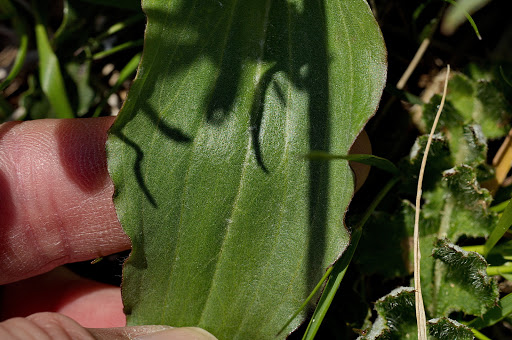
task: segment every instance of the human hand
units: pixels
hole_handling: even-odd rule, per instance
[[[21,123],[13,122],[0,125],[0,281],[2,297],[0,301],[0,320],[7,320],[0,323],[0,339],[132,339],[146,334],[151,339],[215,339],[212,335],[198,328],[171,328],[163,326],[146,326],[126,327],[119,288],[81,278],[59,266],[68,263],[92,259],[131,248],[130,241],[123,231],[117,219],[112,201],[113,187],[107,172],[105,149],[106,133],[113,121],[113,117],[103,118],[60,120],[40,120]],[[24,318],[14,317],[27,315],[40,311],[48,311],[53,313],[37,313]]]

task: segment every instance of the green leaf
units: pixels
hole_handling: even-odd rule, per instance
[[[464,235],[475,237],[488,235],[497,221],[496,213],[491,212],[489,208],[492,198],[487,189],[481,188],[476,178],[476,174],[475,170],[468,166],[462,165],[446,171],[443,174],[446,181],[446,187],[450,193],[450,197],[445,197],[446,202],[445,206],[444,215],[449,214],[450,221],[445,225],[441,225],[440,238],[446,236],[452,240],[457,240],[459,236]]]
[[[391,339],[413,339],[417,338],[417,329],[415,311],[415,304],[414,289],[411,287],[399,287],[377,301],[375,305],[375,309],[378,314],[377,318],[368,333],[364,336],[359,337],[358,340]],[[473,339],[473,334],[470,329],[456,321],[444,317],[440,318],[432,319],[427,322],[428,332],[431,340],[437,339],[441,340],[450,339]]]
[[[443,174],[443,180],[440,186],[435,189],[424,194],[425,203],[422,209],[422,220],[421,224],[427,229],[424,235],[437,234],[439,238],[447,238],[455,243],[461,236],[478,237],[483,237],[488,236],[494,227],[497,220],[497,215],[489,209],[492,198],[488,191],[480,186],[476,177],[476,170],[466,165],[461,165],[445,171]]]
[[[432,141],[425,170],[426,176],[423,183],[423,191],[433,190],[437,184],[441,181],[443,171],[450,168],[454,165],[448,142],[445,137],[439,134],[435,134]],[[418,137],[410,152],[409,158],[402,161],[400,165],[401,171],[403,178],[401,190],[413,196],[416,192],[419,170],[426,145],[428,139],[428,135],[423,135]]]
[[[434,269],[438,278],[444,282],[436,286],[430,299],[433,309],[433,315],[447,315],[453,311],[462,311],[467,314],[478,315],[484,314],[498,302],[499,294],[497,285],[493,278],[489,277],[486,272],[487,263],[483,257],[477,253],[473,252],[467,252],[455,245],[450,244],[446,239],[436,241],[432,256],[436,260]]]
[[[510,122],[512,114],[512,108],[509,102],[505,97],[503,92],[498,88],[494,82],[488,81],[478,81],[476,87],[476,100],[475,109],[473,112],[473,119],[482,126],[482,129],[487,138],[492,139],[499,138],[505,136],[510,129]]]
[[[90,85],[90,77],[91,61],[85,61],[84,63],[70,62],[65,65],[66,70],[68,75],[72,79],[76,86],[77,92],[77,104],[76,115],[81,116],[88,112],[90,108],[95,97],[95,94],[93,90]]]
[[[461,310],[469,314],[479,315],[483,313],[479,308],[485,309],[494,303],[492,294],[485,299],[482,294],[479,296],[471,290],[483,286],[482,282],[477,282],[465,274],[464,270],[470,270],[470,274],[483,272],[484,277],[488,277],[485,271],[486,263],[476,266],[477,260],[472,260],[476,253],[470,253],[471,265],[463,266],[458,266],[459,262],[463,263],[467,253],[457,252],[450,246],[437,245],[436,251],[438,256],[427,256],[432,253],[439,238],[447,238],[452,242],[456,242],[461,236],[472,237],[486,237],[494,227],[497,221],[496,214],[489,209],[491,198],[487,190],[480,188],[476,178],[476,170],[466,165],[462,165],[443,172],[443,179],[435,189],[424,193],[424,202],[421,212],[420,226],[421,264],[421,276],[423,296],[427,309],[431,317],[448,316],[450,312]],[[412,227],[414,219],[414,205],[404,200],[403,211],[404,225],[407,229],[408,236],[412,238]],[[441,251],[448,252],[453,259],[458,257],[464,260],[454,263],[445,261],[447,256],[440,256]],[[484,259],[479,254],[478,259]]]
[[[375,304],[375,309],[378,315],[369,332],[364,336],[359,337],[358,340],[369,339],[402,339],[417,338],[417,330],[415,312],[415,307],[414,288],[410,287],[400,287],[395,289],[387,295],[379,299]]]
[[[116,188],[114,200],[121,223],[133,242],[132,253],[124,268],[123,297],[129,324],[162,324],[203,327],[221,339],[260,339],[273,338],[306,298],[326,270],[344,251],[350,237],[342,220],[353,192],[352,174],[346,162],[311,162],[302,157],[315,149],[335,154],[347,154],[352,142],[376,108],[385,82],[385,49],[379,29],[366,2],[362,0],[313,2],[307,1],[214,1],[198,4],[191,1],[142,1],[148,20],[142,61],[126,102],[111,131],[108,143],[109,167]],[[279,335],[283,338],[303,321],[305,311]]]
[[[473,332],[469,328],[462,324],[454,320],[444,317],[440,318],[429,320],[427,326],[432,340],[436,339],[443,340],[447,339],[466,340],[473,340],[474,336]]]
[[[461,131],[457,127],[475,123],[481,126],[483,135],[489,139],[493,139],[503,137],[509,132],[512,115],[511,107],[498,81],[494,80],[493,74],[488,74],[484,79],[485,72],[473,66],[471,70],[471,78],[461,73],[455,73],[449,83],[449,93],[447,97],[444,110],[439,122],[438,131],[448,129],[452,135],[450,139],[450,143],[452,147],[456,145],[457,140],[461,138]],[[423,121],[426,126],[431,126],[441,99],[441,95],[434,95],[431,99],[429,103],[424,105],[423,116]],[[457,153],[458,149],[455,147],[452,152]]]
[[[46,28],[43,24],[37,9],[34,10],[36,19],[35,30],[39,60],[39,75],[41,87],[49,101],[57,118],[73,118],[74,114],[66,92],[66,88],[64,82],[61,71],[59,61],[50,44],[47,33]]]

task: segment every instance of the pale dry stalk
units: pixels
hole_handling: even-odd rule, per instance
[[[421,289],[420,268],[420,263],[421,255],[420,251],[419,232],[420,204],[422,193],[422,185],[426,163],[433,136],[441,114],[445,101],[450,70],[450,66],[447,64],[447,69],[442,99],[431,129],[422,160],[418,180],[416,201],[415,214],[414,237],[414,278],[415,298],[416,314],[418,333],[418,340],[427,340],[426,318]]]

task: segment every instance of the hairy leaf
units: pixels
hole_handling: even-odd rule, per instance
[[[435,274],[443,283],[435,287],[430,300],[432,304],[432,312],[436,315],[447,315],[452,311],[458,310],[473,315],[482,315],[497,303],[499,296],[497,284],[486,272],[487,263],[483,257],[477,253],[473,252],[467,252],[443,239],[436,242],[432,255],[436,261],[434,265]]]
[[[510,123],[512,116],[512,111],[509,103],[497,80],[494,80],[494,75],[481,72],[485,74],[476,74],[479,70],[473,70],[474,75],[470,77],[460,73],[455,73],[449,83],[449,87],[450,91],[447,97],[444,110],[439,122],[438,130],[441,131],[447,128],[450,132],[450,143],[454,153],[458,153],[457,142],[461,137],[462,132],[461,127],[464,125],[475,123],[481,126],[483,135],[489,139],[493,139],[502,137],[506,135],[510,128]],[[429,103],[424,105],[423,115],[424,125],[431,126],[441,99],[441,95],[434,95],[431,99]],[[483,76],[488,77],[483,79],[479,78],[473,79],[478,76]]]
[[[466,340],[470,340],[474,339],[474,334],[469,328],[462,324],[454,320],[443,317],[429,320],[427,326],[432,340],[436,339],[442,340],[449,339]]]
[[[399,287],[377,301],[375,306],[378,316],[376,320],[366,335],[359,337],[358,340],[391,339],[412,339],[417,338],[417,328],[415,312],[415,304],[414,289],[411,287]],[[447,339],[473,339],[473,334],[469,328],[453,320],[444,317],[427,321],[428,331],[430,335],[429,339],[438,339],[442,340]]]
[[[362,0],[313,2],[304,0],[256,1],[215,0],[210,2],[147,0],[142,3],[148,20],[142,61],[126,102],[112,129],[107,146],[110,170],[116,189],[114,200],[121,223],[132,240],[133,250],[124,268],[123,297],[129,324],[162,324],[203,327],[221,339],[273,339],[288,319],[299,307],[330,264],[338,258],[347,245],[349,235],[343,224],[344,214],[353,191],[353,180],[347,162],[308,161],[304,156],[314,150],[346,155],[358,132],[375,110],[385,81],[385,51],[381,35],[367,3]],[[284,337],[299,324],[304,317],[304,312],[278,335]]]
[[[400,287],[395,289],[387,295],[379,299],[375,304],[375,309],[378,314],[378,316],[367,335],[359,337],[358,340],[369,339],[404,339],[413,338],[417,335],[417,330],[415,314],[415,306],[414,289],[411,287]]]

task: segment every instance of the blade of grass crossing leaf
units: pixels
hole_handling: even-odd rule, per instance
[[[300,314],[321,288],[324,283],[329,277],[332,272],[333,268],[332,266],[329,268],[310,294],[299,308],[292,316],[288,321],[281,329],[278,334],[278,335],[282,333],[287,326]]]
[[[487,312],[480,318],[476,318],[467,323],[467,326],[478,329],[489,327],[499,322],[512,313],[512,292],[504,297],[499,301],[498,305],[493,308]]]
[[[342,256],[335,264],[332,272],[327,282],[326,286],[304,335],[302,340],[312,340],[315,336],[331,304],[351,261],[363,230],[359,228],[352,232],[352,239],[350,245]]]
[[[468,12],[464,10],[464,14],[471,25],[477,36],[479,40],[482,40],[482,38],[476,25],[476,24],[471,16]],[[458,6],[460,5],[456,2],[452,0],[444,0],[444,1],[449,3],[454,6]]]
[[[46,29],[42,22],[36,8],[34,11],[36,22],[35,27],[35,31],[39,61],[39,73],[41,88],[47,97],[55,112],[57,118],[73,118],[74,116],[67,94],[66,94],[64,82],[57,57],[54,53],[49,41]],[[34,9],[36,7],[34,3]]]
[[[313,340],[329,308],[350,263],[362,233],[362,228],[378,205],[391,189],[398,181],[399,178],[394,176],[376,196],[373,202],[371,203],[363,216],[352,232],[350,245],[339,260],[335,263],[324,290],[304,335],[302,340]],[[317,287],[321,286],[325,278],[322,278]],[[315,291],[310,294],[308,299],[313,298]],[[294,317],[301,311],[299,310]],[[287,324],[291,322],[291,318]]]
[[[414,278],[416,313],[418,332],[418,340],[427,340],[427,331],[425,311],[421,289],[420,266],[421,253],[420,253],[419,230],[420,206],[422,191],[422,185],[426,163],[433,137],[435,131],[445,102],[450,69],[448,64],[446,75],[442,99],[430,132],[428,140],[424,153],[419,173],[417,190],[415,215],[414,234]]]
[[[399,174],[398,168],[390,161],[384,158],[372,155],[364,154],[337,155],[333,155],[326,152],[319,151],[310,152],[306,157],[311,160],[345,160],[352,161],[372,166],[396,175]]]
[[[510,227],[512,224],[512,201],[509,202],[499,220],[497,225],[491,233],[488,239],[485,244],[484,252],[484,256],[487,256],[491,250],[501,238]]]

